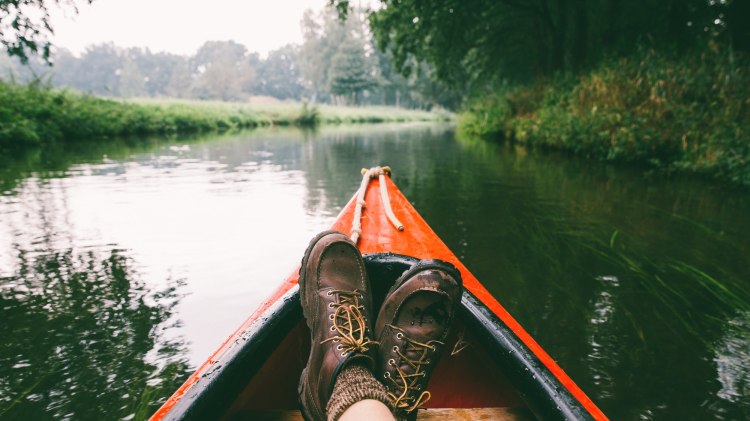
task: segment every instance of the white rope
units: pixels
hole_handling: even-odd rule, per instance
[[[368,169],[363,168],[361,172],[363,176],[357,196],[355,209],[352,223],[351,236],[352,240],[356,245],[361,234],[361,222],[362,212],[365,207],[365,194],[368,186],[371,179],[378,177],[380,186],[381,199],[387,218],[396,229],[400,231],[404,231],[404,226],[396,217],[391,207],[385,179],[386,174],[390,176],[391,170],[387,165],[382,167],[375,167]]]

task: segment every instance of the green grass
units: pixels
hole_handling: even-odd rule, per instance
[[[451,114],[444,111],[430,112],[419,110],[413,110],[384,106],[364,106],[360,107],[327,105],[314,105],[293,101],[288,101],[253,103],[190,100],[180,99],[163,99],[140,98],[127,101],[143,105],[155,105],[167,108],[181,108],[206,111],[211,113],[224,114],[245,114],[258,116],[263,122],[269,124],[284,125],[301,124],[303,120],[317,124],[340,124],[423,121],[446,121],[452,118]]]
[[[256,104],[185,100],[149,99],[117,100],[100,98],[65,90],[55,90],[37,83],[19,85],[0,81],[0,148],[5,149],[98,138],[224,131],[275,125],[313,126],[319,124],[362,123],[412,121],[437,121],[451,118],[450,114],[399,109],[390,107],[358,107],[314,106],[298,102],[287,102]]]
[[[700,173],[750,187],[750,63],[750,57],[710,44],[700,51],[677,57],[644,49],[634,56],[606,62],[590,72],[574,77],[561,77],[525,86],[515,86],[473,102],[459,120],[461,129],[469,133],[500,136],[522,144],[565,150],[599,160],[633,162],[664,169]]]

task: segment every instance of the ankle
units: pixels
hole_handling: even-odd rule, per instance
[[[374,402],[365,405],[361,404],[354,408],[355,404],[365,401],[375,401],[385,408],[392,419],[390,408],[390,403],[385,386],[378,382],[369,370],[363,365],[357,362],[353,362],[342,370],[336,378],[333,392],[326,406],[327,419],[333,421],[341,419],[355,419],[350,417],[352,413],[347,414],[347,418],[343,418],[344,413],[352,409],[358,415],[362,408],[372,409]],[[374,405],[379,414],[383,408]],[[390,419],[378,417],[377,419]]]

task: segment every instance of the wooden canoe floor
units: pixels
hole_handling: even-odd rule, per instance
[[[497,408],[436,408],[420,410],[417,420],[422,421],[447,420],[472,421],[476,420],[509,421],[523,421],[535,419],[531,412],[524,408],[512,408],[501,407]],[[246,420],[269,421],[304,421],[301,413],[297,411],[283,410],[279,411],[245,411],[235,414],[231,417],[232,421]]]

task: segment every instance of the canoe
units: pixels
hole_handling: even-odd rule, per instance
[[[419,419],[608,419],[595,404],[471,273],[440,239],[388,177],[379,177],[363,187],[366,208],[361,219],[361,235],[358,242],[373,289],[375,308],[379,308],[385,293],[398,276],[420,259],[435,258],[450,262],[459,269],[463,277],[464,293],[446,350],[434,371],[428,387],[432,397],[419,413]],[[151,420],[194,419],[252,420],[261,419],[300,419],[297,400],[297,384],[309,351],[309,332],[303,319],[299,301],[297,267],[276,290],[185,382],[152,416]],[[356,194],[339,215],[331,228],[347,233],[351,231],[358,201]],[[388,193],[393,213],[404,225],[403,232],[396,229],[386,216],[387,201],[382,200],[381,188]]]

